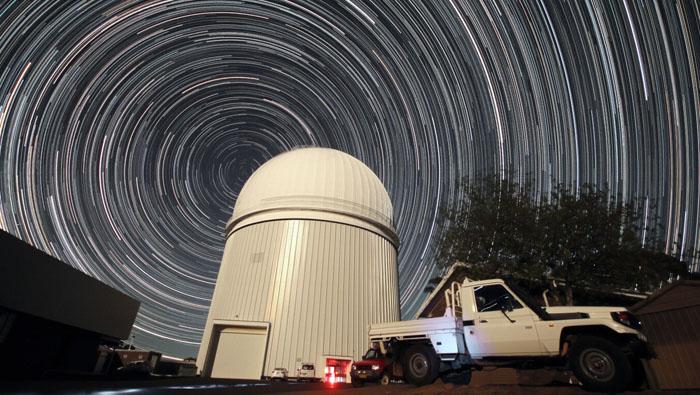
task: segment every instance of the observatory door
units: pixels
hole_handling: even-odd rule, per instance
[[[243,327],[229,327],[221,330],[211,373],[212,378],[260,379],[263,372],[263,365],[265,356],[267,339],[267,328]]]

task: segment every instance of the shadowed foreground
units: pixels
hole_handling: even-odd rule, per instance
[[[439,381],[430,386],[418,387],[407,384],[394,384],[383,386],[369,384],[361,388],[354,388],[350,385],[346,384],[330,388],[320,383],[275,383],[256,381],[203,379],[199,378],[167,378],[163,379],[110,381],[102,380],[65,380],[19,381],[0,383],[0,394],[79,394],[89,395],[164,394],[180,393],[199,394],[261,394],[296,393],[305,395],[326,393],[355,394],[372,394],[423,395],[456,394],[501,395],[511,394],[534,395],[576,395],[591,394],[576,386],[567,385],[542,387],[499,384],[476,384],[465,386],[456,386],[452,384],[445,384]],[[629,394],[646,395],[656,394],[671,395],[688,395],[698,393],[695,391],[647,391],[629,392]]]

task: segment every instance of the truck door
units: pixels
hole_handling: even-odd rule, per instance
[[[501,284],[491,284],[473,288],[476,308],[473,325],[469,327],[465,326],[465,337],[470,354],[474,357],[517,355],[536,355],[544,353],[533,320],[538,318]],[[501,307],[504,303],[512,306],[512,311],[501,312]]]

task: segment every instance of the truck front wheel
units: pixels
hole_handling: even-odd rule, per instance
[[[587,390],[603,392],[613,392],[624,391],[629,386],[632,373],[632,368],[626,355],[616,344],[604,338],[593,336],[581,336],[574,342],[570,358],[572,369],[576,377]]]
[[[427,385],[432,383],[437,379],[439,372],[440,361],[432,348],[426,345],[420,344],[416,344],[409,348],[404,355],[403,367],[407,379],[411,383],[417,386]]]

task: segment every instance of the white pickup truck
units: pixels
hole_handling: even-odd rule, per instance
[[[421,319],[370,325],[369,340],[378,344],[384,353],[392,355],[399,364],[404,378],[416,385],[430,384],[440,376],[447,381],[468,384],[471,379],[471,371],[488,366],[507,366],[522,369],[544,368],[548,367],[571,371],[587,390],[609,392],[625,390],[645,376],[639,358],[647,358],[652,354],[638,320],[623,307],[541,307],[523,290],[512,282],[500,279],[473,281],[466,279],[462,284],[455,282],[445,291],[446,313],[443,317]]]

